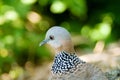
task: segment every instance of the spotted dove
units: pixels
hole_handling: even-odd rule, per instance
[[[56,53],[52,67],[51,72],[51,74],[48,80],[108,80],[108,79],[102,71],[97,67],[91,64],[87,63],[86,62],[81,60],[76,54],[73,46],[70,34],[65,28],[57,26],[55,26],[51,28],[47,31],[46,35],[45,40],[43,40],[40,44],[40,46],[46,44],[46,43],[50,45],[55,51]]]

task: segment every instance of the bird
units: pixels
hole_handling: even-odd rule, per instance
[[[120,80],[120,69],[118,68],[116,69],[114,69],[110,71],[106,72],[105,73],[105,74],[108,79],[109,80]]]
[[[55,51],[55,55],[54,59],[53,64],[51,67],[51,73],[49,78],[47,79],[50,80],[109,80],[105,73],[104,72],[103,73],[101,69],[94,65],[86,62],[80,59],[76,54],[73,43],[72,42],[71,36],[67,29],[64,28],[60,26],[54,26],[49,29],[48,30],[46,33],[45,39],[38,45],[41,46],[45,44],[49,44],[54,50]]]

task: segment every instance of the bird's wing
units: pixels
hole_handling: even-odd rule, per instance
[[[108,80],[102,71],[97,67],[96,67],[93,65],[86,63],[87,64],[78,65],[76,70],[72,73],[71,73],[60,75],[52,74],[54,75],[50,76],[49,80]]]

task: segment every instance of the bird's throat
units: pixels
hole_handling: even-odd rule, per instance
[[[58,53],[62,51],[64,51],[68,53],[75,53],[74,47],[71,41],[62,41],[62,45],[59,47],[55,49],[56,53]]]

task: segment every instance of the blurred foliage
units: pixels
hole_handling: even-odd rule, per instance
[[[73,34],[78,34],[82,36],[87,40],[84,44],[89,46],[97,41],[102,40],[108,43],[112,41],[116,41],[119,40],[120,34],[119,28],[120,24],[119,6],[120,2],[119,0],[115,1],[109,0],[0,0],[0,73],[7,72],[12,68],[13,64],[16,64],[24,67],[27,61],[31,61],[33,63],[41,62],[45,60],[50,60],[52,57],[48,50],[43,46],[44,47],[39,47],[39,42],[43,39],[45,35],[45,31],[52,26],[57,25],[58,25],[62,26],[66,28]]]

